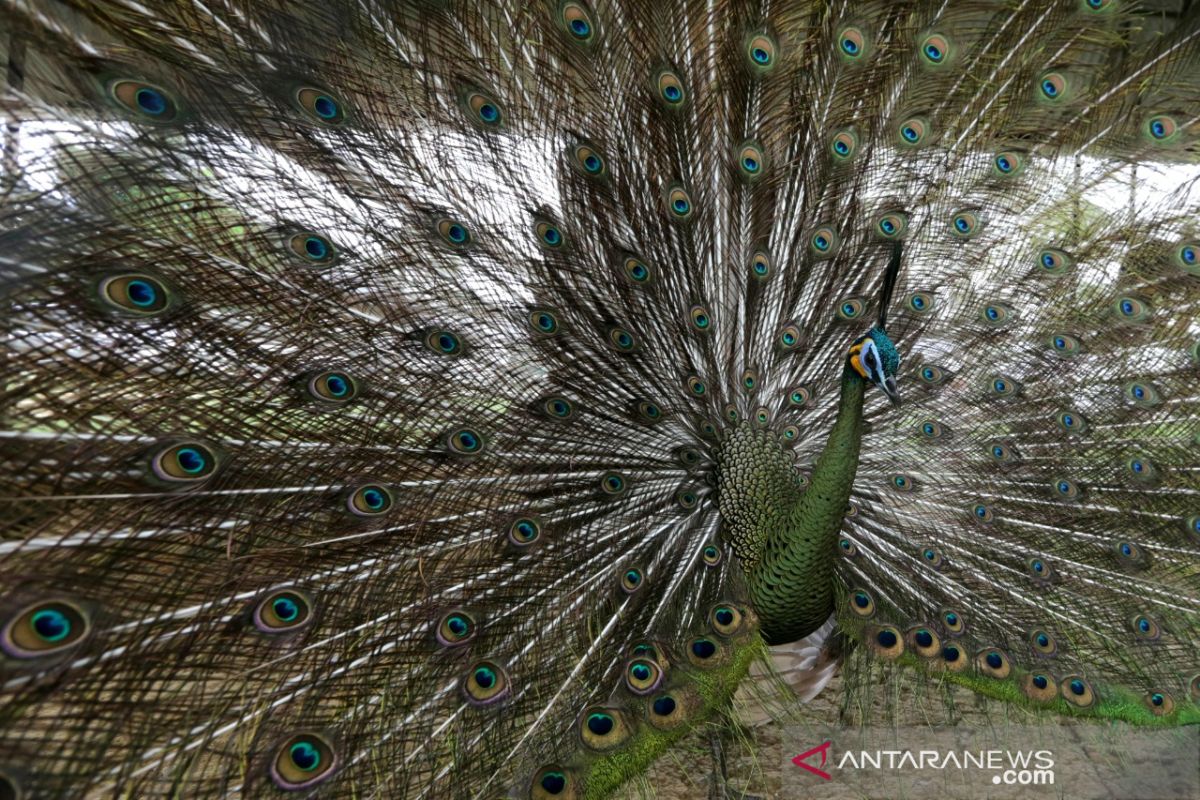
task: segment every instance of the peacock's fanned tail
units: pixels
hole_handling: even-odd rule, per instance
[[[1200,723],[1200,166],[1200,16],[1146,0],[903,2],[585,0],[218,0],[211,2],[0,0],[0,52],[8,64],[0,111],[0,332],[0,798],[118,797],[593,798],[605,797],[698,724],[717,718],[765,644],[811,633],[828,616],[872,653],[1030,707],[1152,724]],[[899,410],[845,366],[851,344],[883,317],[902,357]],[[904,255],[891,304],[888,262],[902,239]]]

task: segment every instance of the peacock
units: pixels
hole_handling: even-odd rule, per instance
[[[1,46],[6,60],[0,225],[4,358],[0,410],[0,798],[608,798],[691,732],[725,719],[737,687],[767,680],[757,665],[799,643],[829,656],[808,677],[814,694],[847,654],[1036,713],[1151,726],[1200,724],[1200,16],[1188,0],[167,0],[3,0]]]

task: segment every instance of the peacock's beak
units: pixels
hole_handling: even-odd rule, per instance
[[[880,387],[887,396],[893,407],[899,407],[902,402],[898,391],[894,377],[888,375],[884,380]]]

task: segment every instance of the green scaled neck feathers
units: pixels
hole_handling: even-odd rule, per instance
[[[896,242],[883,279],[877,325],[854,342],[844,363],[837,417],[806,489],[792,462],[792,452],[776,434],[747,423],[736,428],[723,439],[717,452],[716,482],[725,535],[746,570],[753,605],[761,621],[761,634],[770,645],[799,640],[820,626],[833,611],[833,559],[836,552],[836,536],[846,511],[858,466],[862,434],[864,396],[868,380],[899,405],[894,376],[899,366],[899,353],[885,332],[887,310],[901,262],[901,244]]]
[[[823,451],[813,471],[810,485],[804,490],[790,454],[774,434],[743,423],[722,442],[717,461],[719,507],[734,551],[746,567],[753,606],[760,617],[762,635],[770,645],[797,640],[819,627],[833,610],[832,577],[837,533],[846,510],[858,464],[862,430],[862,413],[866,381],[848,362],[843,371],[838,414]]]

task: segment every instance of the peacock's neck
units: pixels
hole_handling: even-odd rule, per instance
[[[732,432],[718,452],[718,499],[726,535],[747,570],[752,598],[764,638],[772,644],[797,640],[819,627],[833,610],[832,565],[836,550],[836,535],[844,517],[858,464],[861,439],[865,381],[847,363],[842,376],[838,415],[805,491],[789,456],[770,433],[744,426]]]

